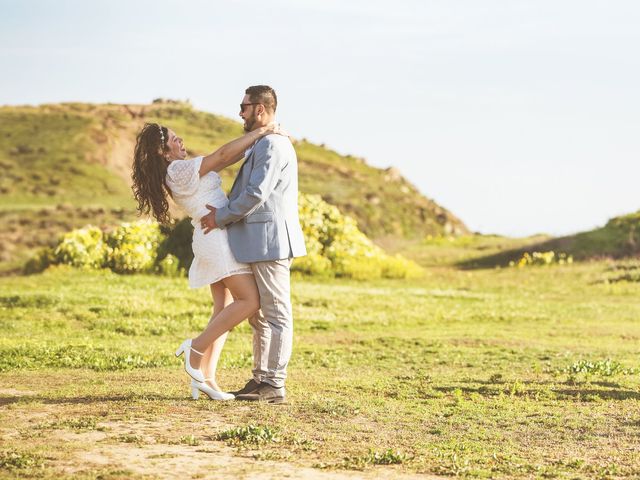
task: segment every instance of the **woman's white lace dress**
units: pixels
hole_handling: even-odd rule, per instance
[[[216,229],[205,235],[200,225],[200,219],[211,211],[206,208],[207,204],[219,208],[226,205],[228,200],[221,186],[221,177],[215,172],[209,172],[200,178],[199,171],[203,157],[197,157],[192,159],[172,161],[168,167],[166,180],[175,201],[191,218],[194,229],[192,247],[194,255],[194,259],[189,270],[189,286],[194,289],[211,284],[232,275],[242,273],[252,273],[250,265],[236,261],[230,249],[226,229]]]

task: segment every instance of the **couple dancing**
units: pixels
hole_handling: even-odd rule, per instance
[[[184,368],[192,379],[191,387],[194,400],[202,392],[215,400],[248,400],[281,403],[285,401],[286,369],[292,350],[293,322],[290,295],[290,267],[292,258],[305,255],[306,251],[298,216],[298,178],[296,154],[288,137],[274,122],[277,100],[276,92],[266,85],[248,87],[240,107],[240,115],[244,122],[245,135],[226,144],[209,155],[188,159],[183,140],[167,127],[154,123],[146,124],[137,137],[132,174],[134,195],[141,213],[151,213],[161,224],[169,220],[167,195],[192,218],[194,259],[189,271],[189,287],[196,288],[208,285],[212,294],[214,309],[208,325],[196,338],[184,340],[175,355],[184,354]],[[253,333],[253,377],[240,391],[224,393],[216,383],[216,369],[228,331],[248,317]],[[217,172],[245,158],[227,200]]]

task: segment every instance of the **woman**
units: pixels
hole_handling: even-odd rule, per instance
[[[138,203],[138,212],[146,214],[151,213],[159,222],[165,223],[170,219],[167,195],[171,197],[191,218],[194,226],[193,243],[194,259],[189,271],[189,286],[194,289],[209,284],[213,299],[214,310],[208,325],[201,334],[194,338],[185,340],[177,350],[176,355],[185,354],[185,371],[192,377],[192,397],[197,400],[200,390],[214,400],[233,400],[233,395],[221,391],[215,380],[216,368],[228,331],[243,320],[254,314],[260,307],[258,290],[249,265],[237,262],[230,251],[226,230],[217,229],[205,235],[198,220],[208,213],[207,204],[217,207],[225,206],[227,199],[221,187],[221,180],[217,172],[243,158],[245,150],[261,137],[273,133],[281,133],[275,124],[248,133],[224,145],[209,155],[186,159],[187,153],[181,138],[168,128],[156,123],[146,123],[138,136],[134,154],[132,179],[134,196]]]

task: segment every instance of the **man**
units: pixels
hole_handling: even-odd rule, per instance
[[[292,258],[307,255],[298,215],[298,178],[296,153],[288,137],[279,135],[268,135],[257,141],[246,153],[244,162],[230,192],[228,206],[217,209],[207,206],[211,212],[200,220],[206,234],[214,228],[227,228],[231,250],[237,260],[251,265],[260,293],[261,310],[248,320],[253,330],[253,378],[240,390],[235,393],[237,399],[281,403],[285,401],[286,368],[291,355],[293,334],[293,321],[290,294],[290,267]],[[277,105],[277,95],[271,87],[260,85],[247,88],[240,107],[240,115],[244,122],[244,130],[249,132],[273,122]]]

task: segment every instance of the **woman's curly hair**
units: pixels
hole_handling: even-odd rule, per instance
[[[134,153],[132,177],[133,184],[132,188],[134,196],[138,204],[137,210],[139,214],[152,214],[159,223],[166,224],[171,220],[167,196],[171,196],[171,192],[166,183],[167,163],[164,154],[168,137],[168,129],[157,123],[145,123],[137,138]]]

